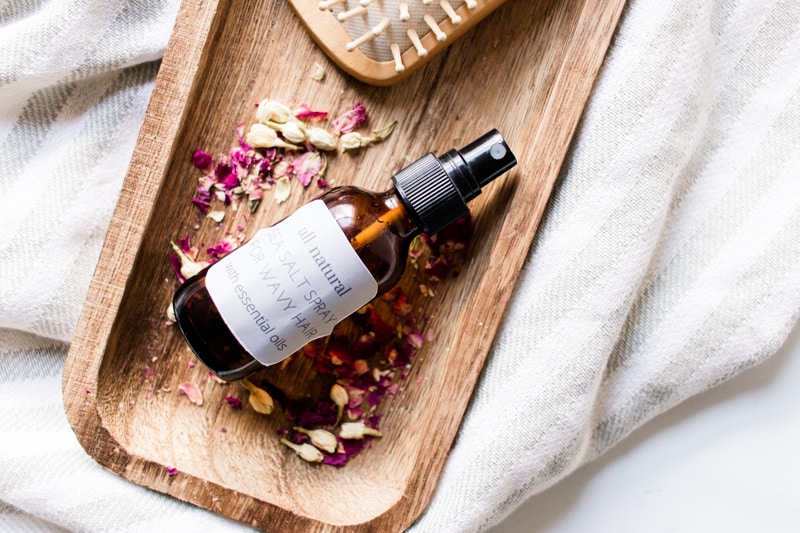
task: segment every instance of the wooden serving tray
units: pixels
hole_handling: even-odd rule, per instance
[[[571,139],[625,1],[551,0],[507,2],[417,73],[391,88],[368,87],[340,72],[315,45],[287,3],[262,0],[185,0],[180,11],[65,366],[63,386],[66,413],[81,444],[100,464],[131,481],[269,531],[402,531],[427,507]],[[436,335],[415,359],[412,374],[423,382],[392,398],[382,422],[383,437],[341,469],[304,463],[274,437],[276,429],[287,424],[280,414],[269,417],[228,408],[223,400],[239,384],[220,385],[205,379],[202,364],[190,369],[191,354],[175,329],[164,327],[164,311],[176,286],[168,259],[170,243],[194,225],[198,214],[190,203],[198,174],[189,161],[194,149],[228,150],[236,123],[252,120],[254,103],[266,97],[340,112],[359,100],[367,106],[373,128],[397,118],[398,127],[387,141],[354,154],[335,155],[328,177],[338,184],[355,184],[373,190],[387,190],[391,174],[421,154],[458,147],[493,127],[499,128],[520,160],[515,170],[491,185],[471,205],[476,223],[468,261],[458,277],[440,283],[426,310]],[[264,202],[247,231],[275,222],[320,192],[314,188],[295,190],[287,203]],[[175,390],[178,383],[190,379],[202,383],[206,403],[198,408]],[[321,83],[309,78],[314,62],[324,65],[328,77]],[[178,475],[167,476],[164,465],[177,466]],[[204,226],[209,239],[215,230]]]

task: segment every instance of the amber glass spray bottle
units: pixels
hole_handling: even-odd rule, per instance
[[[334,325],[398,283],[405,269],[409,244],[419,232],[436,233],[468,212],[467,202],[481,193],[481,188],[516,164],[516,159],[500,134],[493,129],[461,150],[451,150],[439,157],[429,153],[393,175],[393,188],[386,192],[376,193],[349,186],[334,188],[270,228],[262,229],[247,243],[185,282],[176,292],[173,303],[178,326],[198,358],[216,375],[227,381],[240,379],[265,366],[280,362],[305,344],[330,333]]]

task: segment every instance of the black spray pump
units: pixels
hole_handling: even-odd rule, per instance
[[[429,153],[393,175],[394,188],[378,193],[350,186],[336,187],[273,226],[260,230],[250,241],[185,282],[175,294],[173,305],[178,325],[195,354],[213,372],[226,381],[240,379],[264,366],[278,363],[310,341],[329,334],[334,325],[392,287],[400,280],[406,266],[409,243],[421,232],[434,234],[468,213],[467,202],[482,192],[481,188],[514,166],[517,161],[501,135],[494,129],[460,150],[451,150],[439,157]]]
[[[515,157],[498,131],[492,130],[460,150],[453,149],[438,157],[431,153],[419,159],[393,176],[393,180],[398,194],[409,209],[409,213],[425,233],[434,234],[467,213],[467,202],[480,194],[483,186],[487,184],[516,165]]]

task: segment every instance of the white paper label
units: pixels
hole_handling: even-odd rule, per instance
[[[290,216],[274,226],[259,231],[251,240],[209,268],[206,278],[206,287],[223,320],[243,347],[263,365],[278,363],[312,340],[330,334],[336,324],[374,298],[377,293],[377,284],[322,201],[316,200],[303,206]]]

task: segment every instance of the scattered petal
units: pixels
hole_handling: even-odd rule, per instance
[[[325,161],[324,156],[317,152],[307,152],[293,161],[293,169],[298,180],[305,188],[309,185],[315,176],[319,175],[324,172],[324,167]]]
[[[228,405],[235,409],[242,409],[242,404],[241,400],[235,397],[231,396],[226,396],[224,399]]]
[[[353,106],[353,108],[342,115],[333,120],[332,125],[333,129],[339,134],[352,132],[356,128],[363,124],[366,119],[366,109],[362,103],[358,103]]]
[[[170,466],[165,466],[166,471],[169,477],[177,476],[178,472],[177,468]]]
[[[223,211],[209,211],[206,216],[214,221],[218,223],[222,222],[225,216],[225,212]]]
[[[289,198],[291,190],[290,182],[289,178],[284,176],[276,181],[275,191],[274,193],[276,202],[280,204],[284,202]]]
[[[196,150],[192,157],[192,162],[195,167],[199,170],[205,174],[210,174],[213,170],[214,167],[213,162],[213,157],[208,153],[202,150]]]
[[[302,103],[298,108],[294,110],[294,116],[301,120],[319,120],[324,119],[328,117],[328,113],[324,111],[316,111],[311,109],[306,103]]]
[[[178,387],[179,393],[186,395],[191,402],[199,406],[203,405],[203,397],[202,393],[200,389],[196,384],[190,382],[181,383]]]
[[[312,74],[310,76],[312,80],[320,82],[324,80],[325,76],[325,71],[321,64],[315,62],[313,66]]]

